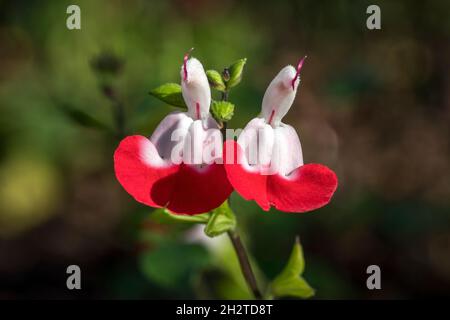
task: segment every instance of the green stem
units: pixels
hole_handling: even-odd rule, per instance
[[[224,101],[228,101],[228,96],[229,92],[227,91],[223,91],[222,94],[222,99],[220,100]]]

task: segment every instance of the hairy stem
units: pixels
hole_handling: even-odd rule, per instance
[[[241,270],[245,279],[255,298],[259,300],[263,298],[261,292],[258,287],[255,276],[250,263],[247,253],[239,236],[235,231],[228,231],[227,233],[232,243],[237,255],[240,264]]]

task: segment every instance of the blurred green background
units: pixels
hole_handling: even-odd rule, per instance
[[[354,298],[373,299],[440,297],[450,295],[450,3],[446,1],[335,1],[291,0],[287,1],[189,0],[157,1],[75,1],[81,8],[81,30],[66,29],[66,9],[73,1],[0,1],[0,298],[246,298],[250,296],[241,276],[227,238],[205,239],[200,228],[153,223],[150,208],[138,204],[122,189],[114,177],[112,155],[118,143],[117,121],[124,120],[123,131],[148,135],[171,108],[147,94],[150,89],[166,82],[179,82],[179,71],[184,53],[191,47],[206,68],[220,70],[239,58],[248,58],[243,81],[229,95],[237,109],[229,127],[240,127],[257,115],[266,86],[280,69],[307,54],[298,96],[285,121],[297,127],[302,143],[305,162],[321,162],[336,170],[340,185],[330,205],[312,213],[296,214],[265,212],[234,194],[231,199],[245,243],[252,253],[261,280],[274,278],[287,260],[296,235],[300,235],[305,252],[307,281],[317,290],[316,299]],[[82,269],[82,291],[66,290],[66,266],[77,263]],[[366,268],[373,263],[382,267],[382,290],[369,291],[366,287]],[[366,27],[366,6],[375,3],[381,7],[382,30],[369,31]],[[124,117],[117,113],[123,107]]]

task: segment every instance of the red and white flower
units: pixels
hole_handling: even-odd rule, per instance
[[[129,136],[123,139],[114,154],[114,161],[116,177],[126,191],[138,201],[152,207],[167,207],[170,211],[180,214],[196,214],[206,212],[216,208],[226,200],[233,190],[227,179],[223,165],[215,162],[221,162],[216,160],[221,159],[222,150],[217,150],[217,145],[221,147],[222,136],[216,122],[209,113],[211,98],[210,87],[202,64],[196,58],[190,58],[186,53],[181,70],[181,78],[182,94],[188,108],[188,112],[173,112],[163,119],[149,139],[139,135]]]
[[[229,140],[225,142],[225,168],[230,182],[237,192],[244,198],[248,200],[254,200],[265,210],[269,210],[272,205],[279,210],[289,212],[304,212],[320,208],[328,203],[337,187],[337,178],[334,172],[324,165],[318,164],[304,164],[300,140],[294,128],[281,122],[293,103],[300,80],[299,74],[305,58],[299,62],[297,69],[292,66],[287,66],[280,71],[267,88],[262,103],[262,110],[260,116],[251,120],[241,133],[237,141]]]

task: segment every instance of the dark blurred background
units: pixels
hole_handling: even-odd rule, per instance
[[[316,299],[354,298],[373,299],[440,297],[450,294],[450,3],[446,1],[332,1],[294,0],[284,1],[184,0],[162,1],[0,1],[0,298],[245,298],[250,297],[227,238],[205,239],[201,227],[158,224],[152,220],[152,209],[138,204],[121,188],[114,176],[112,155],[121,135],[133,133],[148,135],[171,108],[148,95],[150,89],[166,82],[178,82],[183,55],[190,47],[206,68],[220,70],[239,58],[248,58],[242,83],[231,92],[230,100],[238,106],[229,127],[241,127],[258,113],[267,84],[282,67],[307,54],[299,94],[285,121],[297,127],[302,143],[305,162],[321,162],[336,170],[340,185],[329,206],[307,214],[267,213],[233,193],[231,204],[238,217],[240,231],[257,265],[260,282],[272,278],[283,268],[296,235],[300,235],[305,252],[306,278],[317,291]],[[66,289],[66,266],[77,263],[82,269],[82,291]],[[366,267],[372,264],[381,266],[382,290],[366,289]],[[366,7],[371,4],[380,5],[382,30],[366,29]],[[66,29],[66,7],[72,3],[81,7],[81,30]]]

